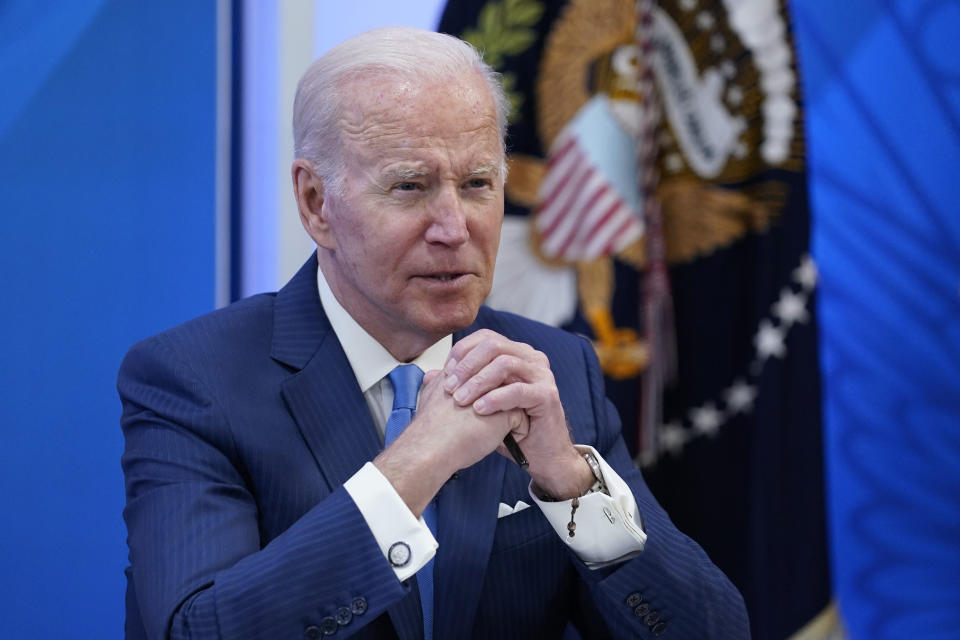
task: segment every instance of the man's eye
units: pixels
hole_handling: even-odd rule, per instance
[[[395,185],[394,189],[401,191],[414,191],[418,189],[419,185],[414,182],[402,182]]]
[[[490,185],[491,181],[486,178],[475,178],[470,180],[466,182],[466,187],[471,189],[478,188],[484,188]]]

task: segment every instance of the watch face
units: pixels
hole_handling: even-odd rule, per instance
[[[410,562],[411,556],[411,552],[409,547],[406,543],[398,541],[392,544],[388,551],[388,559],[392,566],[397,567],[404,567]]]

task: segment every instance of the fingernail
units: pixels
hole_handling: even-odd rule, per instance
[[[458,402],[462,402],[467,396],[467,389],[463,387],[456,391],[453,395],[454,399],[458,401]]]
[[[451,357],[447,361],[444,367],[444,373],[450,374],[453,370],[457,364],[457,360]]]
[[[478,399],[473,405],[474,410],[482,414],[487,410],[487,402],[483,399]]]
[[[458,386],[459,382],[458,378],[454,375],[451,375],[446,378],[443,387],[445,391],[450,392]]]

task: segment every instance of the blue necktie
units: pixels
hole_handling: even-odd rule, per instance
[[[385,427],[385,447],[390,445],[410,422],[415,414],[417,398],[424,374],[418,366],[412,364],[396,366],[388,375],[394,390],[394,398],[392,410]],[[433,572],[434,562],[432,558],[427,564],[418,571],[417,575],[424,621],[424,636],[426,640],[432,640],[433,602]],[[436,505],[432,500],[422,514],[425,521],[432,534],[437,538]]]

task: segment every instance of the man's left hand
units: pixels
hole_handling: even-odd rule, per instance
[[[444,390],[452,394],[456,403],[462,406],[472,405],[477,414],[485,415],[521,408],[529,417],[528,429],[514,430],[513,434],[529,462],[528,471],[540,491],[555,499],[567,499],[582,495],[594,480],[589,467],[573,446],[555,381],[546,356],[529,345],[512,341],[490,330],[482,329],[455,343],[444,369]],[[499,451],[508,455],[502,444]]]

